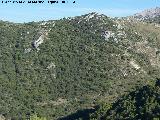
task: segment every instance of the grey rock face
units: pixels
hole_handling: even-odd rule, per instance
[[[148,9],[134,15],[135,18],[141,19],[145,19],[154,18],[160,16],[160,7],[155,7],[157,8]]]

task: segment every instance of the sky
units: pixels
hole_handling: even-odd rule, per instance
[[[44,0],[44,3],[35,4],[37,3],[30,4],[32,3],[26,3],[31,0],[21,0],[26,2],[24,3],[11,3],[17,0],[11,0],[12,2],[10,3],[4,3],[4,2],[9,0],[0,0],[0,20],[8,21],[13,22],[20,23],[36,21],[49,20],[53,20],[62,18],[67,17],[72,17],[81,15],[86,14],[92,12],[97,12],[101,14],[104,14],[111,17],[122,17],[132,15],[143,10],[151,8],[160,7],[160,0],[65,0],[66,3],[62,3],[62,0],[56,0],[59,2],[57,3],[50,4],[47,2],[52,0]],[[75,1],[75,3],[72,2]]]

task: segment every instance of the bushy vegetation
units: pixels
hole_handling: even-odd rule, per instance
[[[45,22],[48,24],[42,25],[43,21],[38,23],[33,22],[22,24],[17,24],[1,21],[0,24],[0,102],[0,113],[7,118],[11,118],[14,120],[21,119],[25,119],[26,116],[31,116],[35,113],[40,116],[38,119],[44,118],[48,120],[53,119],[63,118],[68,115],[72,114],[78,110],[91,109],[99,103],[99,101],[103,102],[105,100],[109,105],[120,96],[132,90],[137,86],[146,85],[159,76],[159,67],[151,65],[150,56],[144,52],[138,53],[135,43],[143,41],[143,36],[135,33],[135,29],[126,25],[123,29],[119,30],[115,21],[103,15],[101,16],[96,15],[88,20],[88,13],[87,15],[76,17],[70,20],[65,18],[60,20]],[[37,49],[33,44],[41,35],[44,32],[46,32],[43,43]],[[103,35],[102,35],[106,30],[115,34],[107,40]],[[135,68],[135,64],[141,67],[138,69]],[[125,35],[117,35],[121,32],[125,33]],[[151,41],[149,46],[153,47]]]
[[[145,22],[154,23],[160,24],[160,16],[156,16],[156,17],[145,20],[147,21]]]
[[[91,119],[94,120],[120,120],[133,119],[138,120],[136,119],[147,120],[151,120],[160,118],[160,83],[159,85],[160,80],[157,80],[156,84],[154,85],[149,85],[138,88],[134,91],[129,93],[130,94],[125,95],[117,100],[115,103],[109,104],[103,103],[100,107],[95,113],[91,115]]]

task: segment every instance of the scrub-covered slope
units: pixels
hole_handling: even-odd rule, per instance
[[[51,119],[55,119],[63,117],[82,109],[92,109],[99,101],[112,102],[119,96],[131,90],[136,86],[144,85],[149,83],[157,77],[159,77],[159,47],[154,44],[151,39],[141,33],[140,29],[135,29],[133,24],[127,20],[119,19],[112,19],[104,15],[100,15],[96,13],[92,13],[72,18],[65,18],[60,20],[43,22],[45,21],[36,23],[34,22],[23,24],[17,24],[0,21],[0,102],[0,113],[7,118],[14,118],[12,119],[25,118],[33,114]],[[155,34],[155,36],[159,38],[158,34]]]
[[[90,119],[95,120],[120,120],[133,119],[138,120],[136,119],[147,120],[155,120],[160,118],[160,82],[158,79],[155,85],[150,85],[144,86],[139,88],[134,91],[130,92],[129,94],[125,95],[118,99],[115,103],[109,104],[103,103],[95,113],[91,115]]]

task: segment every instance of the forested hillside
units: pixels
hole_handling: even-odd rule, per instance
[[[28,118],[37,117],[48,120],[65,119],[78,111],[89,110],[94,111],[96,107],[100,103],[104,102],[108,104],[112,103],[121,96],[136,89],[136,87],[143,86],[150,84],[160,77],[160,60],[160,48],[159,44],[160,36],[160,28],[152,24],[132,19],[126,19],[110,18],[104,15],[94,13],[90,13],[85,15],[79,16],[72,18],[65,18],[58,20],[35,22],[20,24],[0,21],[0,115],[8,119],[16,120],[20,119],[24,120]]]

